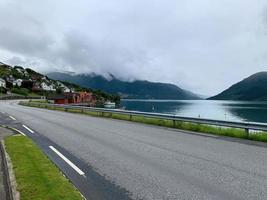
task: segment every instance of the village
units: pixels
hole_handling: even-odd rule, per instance
[[[106,99],[102,96],[94,93],[89,89],[78,87],[73,84],[68,84],[68,86],[60,81],[53,80],[28,68],[25,69],[19,66],[11,67],[11,66],[0,63],[0,96],[11,96],[17,95],[31,97],[39,97],[45,100],[49,103],[58,104],[71,104],[92,106],[115,107],[115,103],[110,102],[110,100]]]

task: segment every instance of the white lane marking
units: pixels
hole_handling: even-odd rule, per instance
[[[69,165],[79,174],[81,175],[85,175],[85,173],[81,170],[73,163],[67,158],[56,149],[52,146],[50,146],[48,147],[52,150],[60,157]]]
[[[21,134],[21,135],[26,136],[23,132],[15,128],[11,128],[14,130]]]
[[[29,128],[25,125],[22,125],[23,127],[29,131],[29,132],[34,133],[34,131]]]
[[[9,116],[12,120],[16,120],[13,116]]]
[[[215,135],[210,134],[200,133],[194,133],[192,134],[204,136],[210,137],[217,138],[220,137]]]
[[[171,128],[166,128],[169,130],[183,133],[188,134],[197,135],[210,137],[214,138],[218,138],[219,136],[218,135],[214,135],[206,133],[193,132],[193,131],[179,129]]]

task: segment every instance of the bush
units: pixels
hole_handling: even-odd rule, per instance
[[[2,87],[0,87],[0,96],[2,94],[6,94],[7,91],[6,88]]]

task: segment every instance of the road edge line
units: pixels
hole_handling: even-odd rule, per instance
[[[19,130],[15,128],[11,127],[11,129],[19,133],[24,136],[26,136],[26,134]]]
[[[33,133],[35,132],[29,128],[25,125],[23,124],[22,126],[30,132]]]
[[[85,176],[85,173],[72,162],[61,153],[54,147],[53,146],[49,146],[49,148],[53,151],[62,159],[71,167],[80,175],[83,176]]]

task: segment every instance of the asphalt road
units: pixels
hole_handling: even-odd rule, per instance
[[[29,127],[36,131],[67,151],[67,153],[81,160],[90,169],[101,175],[109,182],[115,185],[123,191],[128,191],[132,199],[162,199],[166,200],[189,199],[213,200],[238,199],[267,199],[267,148],[239,140],[233,140],[221,137],[191,134],[164,128],[123,121],[92,117],[76,114],[20,106],[12,101],[0,102],[0,111],[7,113],[12,116],[18,121],[25,123]]]

